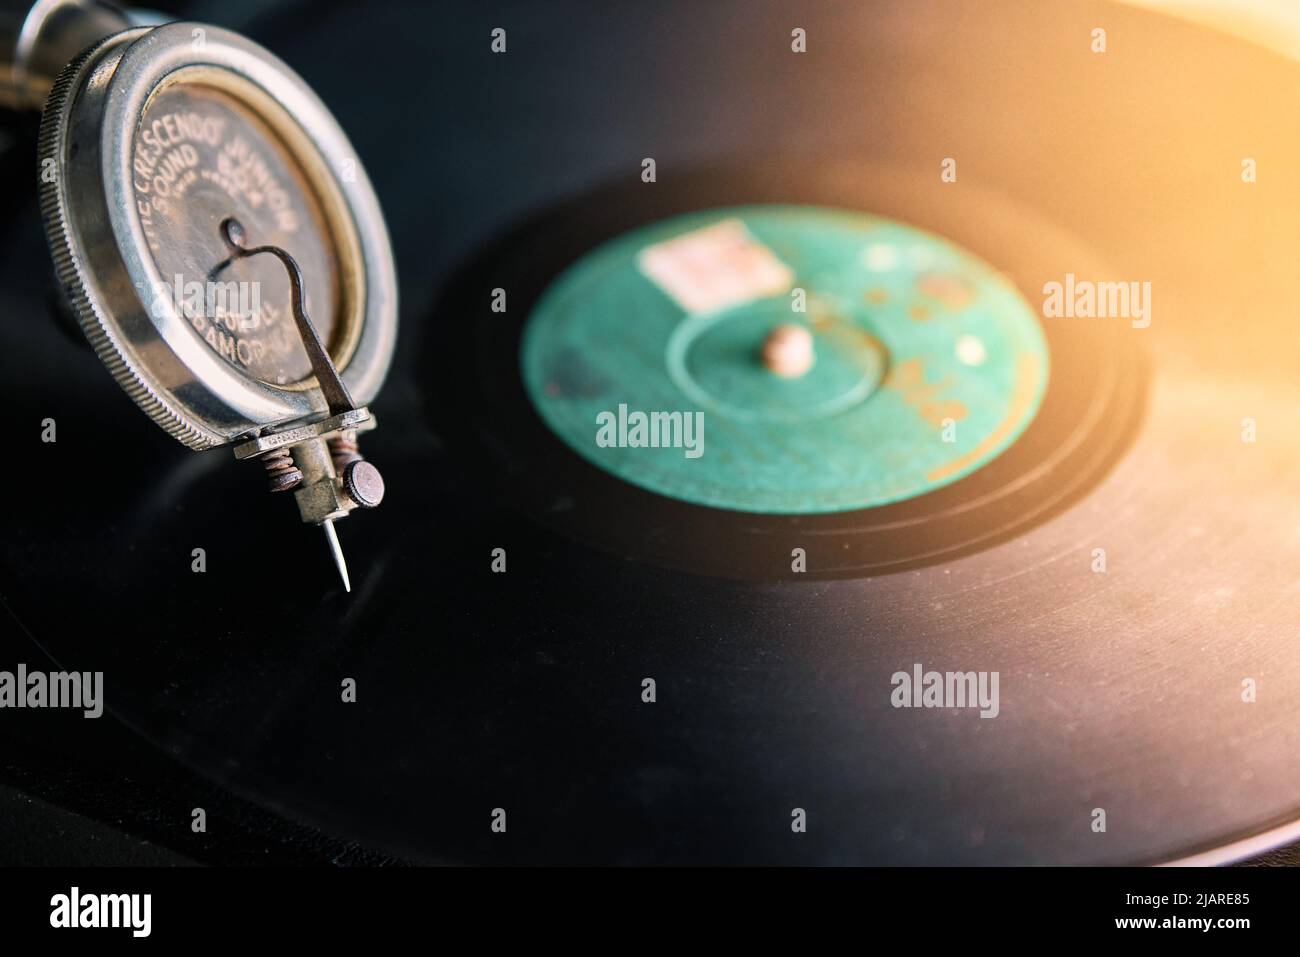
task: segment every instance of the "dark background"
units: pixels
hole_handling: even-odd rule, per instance
[[[154,5],[186,17],[245,32],[297,70],[336,114],[378,191],[398,262],[402,332],[395,369],[376,409],[383,424],[366,451],[395,475],[420,475],[402,507],[427,518],[403,523],[400,513],[355,520],[345,538],[358,585],[350,603],[331,593],[319,605],[295,599],[333,574],[310,534],[259,494],[223,452],[191,456],[142,418],[88,353],[56,334],[49,316],[50,275],[30,183],[31,124],[10,124],[0,231],[0,362],[8,413],[29,432],[28,423],[53,415],[61,434],[53,460],[35,461],[16,441],[5,469],[13,532],[5,537],[5,661],[41,666],[36,648],[79,669],[103,661],[111,687],[129,687],[133,703],[101,719],[9,712],[0,723],[0,862],[397,863],[481,859],[580,862],[895,860],[852,826],[793,851],[745,830],[767,812],[738,799],[730,817],[699,822],[694,803],[724,790],[729,778],[781,801],[780,786],[813,768],[808,746],[777,727],[729,725],[737,716],[722,705],[670,710],[669,731],[651,732],[616,711],[610,727],[591,727],[605,685],[552,676],[566,665],[599,663],[602,678],[636,679],[643,664],[629,645],[688,633],[691,609],[650,610],[622,642],[582,629],[584,616],[617,623],[624,603],[690,584],[658,569],[628,569],[629,582],[616,594],[589,594],[566,622],[538,622],[535,609],[598,559],[538,534],[514,532],[509,517],[471,502],[472,476],[449,459],[426,377],[446,284],[480,250],[530,216],[606,182],[635,181],[641,157],[655,155],[661,171],[758,156],[870,155],[885,162],[939,154],[954,139],[994,129],[1010,141],[1051,133],[1026,103],[1069,79],[1002,68],[998,43],[1031,45],[1060,13],[1051,3],[880,6],[878,32],[845,35],[837,5],[816,3],[800,10],[829,67],[801,77],[753,51],[788,36],[788,11],[777,3],[220,3]],[[1045,164],[1029,149],[972,172],[988,188],[1030,198],[1046,214],[1119,259],[1143,256],[1141,240],[1103,211],[1134,159],[1085,133],[1067,169]],[[499,858],[478,839],[439,836],[438,819],[519,801],[533,789],[561,821],[584,821],[583,799],[595,788],[612,803],[579,838],[545,833]],[[735,700],[789,690],[774,671],[752,685],[722,676],[727,654],[768,623],[752,594],[722,588],[717,600],[733,614],[706,639],[703,667],[676,665],[685,646],[654,648],[655,674],[699,675]],[[460,567],[456,550],[513,534],[511,552],[568,569],[496,597]],[[312,694],[336,695],[334,675],[361,673],[363,694],[385,696],[386,708],[359,724],[310,727]],[[211,543],[217,599],[157,571],[168,551],[189,546],[163,530],[182,520],[196,543]],[[728,767],[688,763],[694,780],[667,755],[722,729],[739,735],[744,756]],[[1134,130],[1147,110],[1127,81],[1156,82],[1137,66],[1095,93],[1129,111]],[[1199,41],[1190,27],[1170,27],[1184,49],[1205,49],[1238,64],[1254,54],[1237,45]],[[1040,861],[1043,846],[991,849],[988,860]],[[1153,21],[1134,11],[1107,11],[1108,23],[1149,31]],[[493,26],[509,27],[510,54],[496,61],[487,50]],[[851,95],[857,123],[826,122],[832,104]],[[294,750],[338,735],[349,742],[337,763],[326,744],[318,754]],[[918,862],[950,859],[947,847],[911,849],[900,859]],[[454,646],[443,658],[421,654],[425,634]],[[189,808],[208,810],[208,834],[190,833]],[[677,827],[675,844],[658,846],[652,825]],[[1296,75],[1270,59],[1267,72],[1280,85]],[[58,622],[82,623],[75,641],[57,633]],[[272,543],[250,555],[246,537],[265,535]],[[969,103],[940,96],[969,82]],[[278,575],[280,554],[293,554],[294,571]],[[150,580],[157,594],[142,598],[134,583]],[[775,638],[773,656],[790,653],[788,639]]]

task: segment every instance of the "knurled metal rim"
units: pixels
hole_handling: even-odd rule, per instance
[[[39,205],[57,279],[83,332],[97,355],[117,382],[146,414],[169,434],[192,449],[205,449],[222,443],[220,437],[197,426],[153,388],[126,357],[125,348],[115,337],[89,290],[88,279],[83,273],[71,239],[64,196],[57,172],[64,147],[64,115],[89,63],[107,47],[127,42],[148,30],[141,28],[108,37],[84,51],[65,68],[54,83],[42,115],[37,149],[38,161]],[[46,172],[51,162],[57,173],[51,179]]]
[[[140,290],[158,288],[162,280],[144,241],[139,215],[129,189],[135,131],[152,95],[170,83],[190,80],[224,86],[258,112],[292,147],[311,174],[327,213],[345,281],[355,287],[348,320],[359,332],[340,372],[359,406],[372,401],[387,374],[396,340],[397,294],[391,248],[377,199],[346,138],[326,108],[301,79],[267,51],[235,33],[190,23],[129,30],[99,42],[73,60],[56,80],[43,115],[38,150],[40,208],[58,279],[85,335],[118,384],[162,428],[191,449],[203,449],[239,441],[274,428],[323,417],[325,406],[316,390],[277,386],[251,379],[208,351],[173,307],[151,315]],[[191,35],[202,34],[205,43],[195,46]]]

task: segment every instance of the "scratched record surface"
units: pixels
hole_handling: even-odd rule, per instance
[[[518,5],[503,11],[375,4],[363,25],[336,12],[318,49],[293,21],[291,58],[335,109],[377,184],[402,276],[402,342],[363,449],[389,484],[383,507],[339,524],[355,592],[341,595],[317,532],[224,453],[191,455],[147,423],[91,356],[58,339],[43,315],[43,252],[34,208],[8,222],[1,286],[32,323],[0,323],[0,377],[21,457],[40,464],[4,516],[3,596],[43,654],[66,667],[103,668],[107,707],[159,750],[275,813],[402,860],[467,862],[1017,864],[1156,862],[1277,840],[1300,815],[1300,492],[1300,339],[1294,328],[1295,263],[1300,261],[1300,73],[1294,63],[1207,31],[1109,3],[802,3],[809,53],[790,54],[787,6],[722,0],[708,5]],[[894,674],[917,669],[999,674],[997,717],[969,708],[893,708]],[[1044,316],[1044,285],[1069,278],[1150,283],[1149,320]],[[597,442],[598,414],[631,410],[704,412],[703,454]],[[780,382],[754,364],[758,343],[784,320],[809,329],[818,359],[806,378]],[[142,799],[149,820],[188,822],[191,794]],[[365,27],[384,39],[386,56],[344,72]],[[509,13],[510,54],[493,58],[478,42]],[[34,422],[57,419],[58,443],[36,447]],[[1104,57],[1087,46],[1099,22],[1111,37]],[[1242,183],[1243,156],[1258,159],[1258,182]],[[940,181],[942,157],[957,159],[957,182]],[[491,833],[492,808],[507,811],[508,833]],[[357,703],[339,701],[343,679],[356,679]],[[640,181],[645,156],[657,159],[657,182]],[[193,548],[206,548],[207,572],[191,572]],[[793,808],[807,812],[807,833],[791,831]]]

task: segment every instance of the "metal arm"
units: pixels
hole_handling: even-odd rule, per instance
[[[59,72],[80,53],[98,40],[131,27],[163,23],[156,15],[131,13],[103,0],[0,0],[0,108],[18,111],[40,111]]]

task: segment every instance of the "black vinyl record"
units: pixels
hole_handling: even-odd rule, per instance
[[[435,120],[397,119],[345,94],[334,40],[284,50],[338,113],[371,171],[393,235],[403,292],[399,355],[363,447],[389,483],[384,507],[339,525],[355,581],[344,596],[315,530],[226,452],[188,453],[141,416],[90,354],[60,337],[46,316],[45,262],[34,205],[8,217],[0,285],[9,299],[0,355],[6,402],[32,475],[11,468],[0,582],[23,637],[61,667],[105,671],[108,710],[158,750],[269,810],[402,860],[504,863],[1090,864],[1239,856],[1250,841],[1277,843],[1300,814],[1300,661],[1294,652],[1300,547],[1300,344],[1294,328],[1295,263],[1300,259],[1300,66],[1211,31],[1109,3],[928,3],[804,4],[798,15],[766,2],[510,9],[511,53],[495,60],[478,40],[497,21],[468,4],[432,58],[403,5],[376,5],[391,54],[371,64],[374,96],[397,89]],[[797,517],[710,508],[650,492],[599,470],[565,446],[535,412],[520,376],[520,340],[537,299],[576,260],[628,231],[682,212],[771,202],[809,204],[891,217],[966,248],[1003,273],[1032,305],[1064,274],[1151,283],[1152,323],[1043,319],[1053,369],[1039,414],[1013,446],[980,469],[923,496],[879,507]],[[894,706],[895,676],[915,669],[999,674],[1001,703],[992,721],[970,708]],[[58,420],[58,443],[28,449],[44,417]],[[808,53],[790,51],[791,27],[807,30]],[[1258,159],[1258,182],[1242,181],[1242,157]],[[493,289],[509,290],[509,311],[491,311]],[[807,572],[790,568],[794,546],[808,548]],[[1089,49],[1095,27],[1107,29],[1108,52]],[[496,808],[510,815],[506,835],[489,829]],[[957,159],[957,181],[939,179],[944,157]],[[206,550],[206,573],[191,572],[192,549]],[[640,179],[647,156],[657,159],[658,182]]]
[[[1029,431],[1006,452],[957,483],[897,504],[811,516],[770,516],[704,507],[652,493],[608,476],[562,447],[531,406],[520,376],[521,333],[541,292],[580,254],[638,226],[684,212],[750,202],[851,207],[918,225],[942,234],[1002,267],[1030,297],[1070,267],[1091,275],[1111,273],[1077,239],[1000,198],[969,188],[953,197],[933,188],[933,178],[899,169],[826,159],[814,166],[790,162],[683,174],[653,189],[638,181],[600,189],[533,219],[488,248],[454,279],[439,310],[441,334],[427,353],[426,380],[439,384],[435,404],[443,433],[465,435],[460,459],[484,469],[480,480],[521,512],[626,559],[655,562],[697,573],[738,579],[846,578],[931,564],[1013,535],[1050,515],[1086,491],[1118,454],[1142,411],[1141,346],[1113,323],[1046,324],[1053,367],[1048,394]],[[788,556],[802,542],[816,557],[804,572],[792,573]],[[489,306],[492,288],[509,288],[513,310],[496,316]]]

